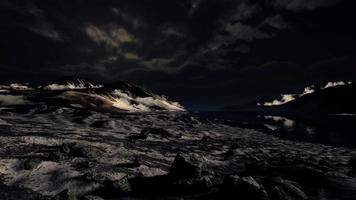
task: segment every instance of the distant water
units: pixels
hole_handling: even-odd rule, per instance
[[[256,113],[236,112],[202,111],[204,112],[194,112],[197,117],[216,121],[220,121],[229,125],[255,129],[274,135],[278,137],[290,140],[324,144],[334,146],[341,146],[351,148],[356,148],[356,115],[348,113],[340,113],[329,115],[276,115]]]

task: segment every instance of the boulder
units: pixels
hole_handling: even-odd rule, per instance
[[[77,157],[73,159],[71,163],[72,166],[78,169],[81,169],[90,168],[90,162],[85,158]]]
[[[66,154],[70,156],[77,157],[86,157],[82,149],[75,143],[63,143],[60,149],[61,152]]]
[[[31,170],[37,167],[40,162],[41,164],[41,160],[39,159],[33,158],[30,158],[26,159],[23,163],[23,168],[26,170]]]
[[[237,188],[240,180],[240,177],[237,175],[230,175],[226,177],[225,177],[223,181],[223,190],[230,191],[232,191]]]
[[[98,128],[106,128],[108,127],[109,121],[107,120],[97,120],[99,121],[95,121],[89,125],[91,126],[89,127]]]
[[[130,177],[128,176],[126,176],[121,179],[117,181],[113,184],[116,189],[121,192],[127,194],[125,193],[129,193],[131,192],[131,188],[130,181],[129,183]]]
[[[204,158],[200,157],[196,154],[189,154],[185,155],[181,154],[178,154],[172,164],[169,171],[169,176],[175,179],[179,179],[194,178],[200,177],[202,174],[206,169],[206,163]]]
[[[130,182],[129,182],[131,177],[127,175],[116,181],[108,180],[96,180],[96,182],[99,182],[101,186],[96,190],[88,195],[99,196],[97,197],[102,197],[105,199],[113,199],[124,196],[128,195],[132,191]],[[89,180],[93,180],[92,176],[87,178]]]

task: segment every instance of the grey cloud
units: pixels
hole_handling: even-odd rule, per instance
[[[94,25],[89,25],[85,27],[85,32],[88,37],[93,41],[98,44],[103,44],[108,47],[113,48],[118,48],[121,44],[128,43],[136,43],[137,41],[138,40],[125,29],[121,27],[110,27],[106,30]]]
[[[242,44],[237,46],[232,50],[242,53],[246,53],[245,54],[249,52],[251,48],[251,47],[247,45]]]
[[[168,71],[172,72],[172,68],[169,67],[170,64],[176,60],[173,58],[155,58],[150,60],[144,61],[141,63],[146,67],[151,70]]]
[[[245,0],[245,2],[242,2],[238,7],[235,14],[231,17],[232,20],[237,21],[244,20],[249,18],[253,16],[258,10],[258,9],[257,5],[252,4],[248,4]]]
[[[235,44],[236,42],[241,41],[246,43],[250,43],[260,39],[267,39],[273,37],[270,33],[266,33],[260,30],[258,26],[254,27],[240,22],[235,23],[231,23],[227,22],[223,29],[225,32],[225,34],[217,33],[215,37],[208,43],[207,43],[206,47],[201,49],[198,53],[200,55],[214,52],[222,55],[226,54],[226,50],[222,50],[223,47]],[[248,53],[251,49],[249,45],[241,43],[243,44],[236,44],[234,49],[229,49],[232,50],[243,53]]]
[[[49,25],[42,24],[41,27],[28,27],[29,30],[34,33],[42,36],[47,38],[59,41],[62,41],[63,39],[59,32],[58,32]]]
[[[227,24],[225,28],[225,31],[230,34],[231,39],[234,40],[241,40],[250,42],[255,40],[258,39],[263,39],[271,37],[270,35],[259,30],[258,28],[243,24],[239,22],[237,23],[231,24]]]
[[[185,33],[184,35],[182,32],[180,32],[174,28],[170,27],[166,27],[168,28],[165,28],[162,32],[163,35],[166,36],[171,36],[178,37],[180,38],[185,37]]]
[[[269,17],[264,20],[260,26],[262,26],[267,25],[272,27],[276,29],[284,29],[288,28],[289,25],[288,24],[285,20],[283,16],[281,15],[274,15],[270,17]]]
[[[143,23],[138,17],[131,15],[125,12],[119,8],[112,8],[111,10],[114,15],[121,18],[123,21],[129,24],[135,29],[140,29],[138,28],[142,27]]]
[[[201,4],[202,4],[204,0],[194,0],[192,1],[191,2],[191,6],[189,10],[189,15],[192,16]]]
[[[26,23],[22,20],[17,21],[5,22],[11,24],[11,26],[15,26],[22,27],[33,33],[49,39],[60,41],[64,39],[60,32],[56,29],[52,23],[45,17],[44,11],[31,1],[24,2],[21,6],[16,5],[16,2],[6,1],[0,2],[0,7],[4,8],[13,12],[20,16],[26,20],[31,20],[31,23]]]
[[[334,5],[340,2],[340,0],[277,0],[276,2],[276,6],[279,6],[283,7],[288,10],[294,11],[313,10],[317,8]]]
[[[126,59],[136,60],[140,60],[141,59],[137,54],[128,52],[129,53],[125,53],[124,56]]]

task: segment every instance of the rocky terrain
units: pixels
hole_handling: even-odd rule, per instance
[[[198,117],[188,112],[177,102],[168,101],[166,97],[157,95],[146,89],[124,82],[118,82],[107,85],[89,82],[81,79],[73,79],[44,86],[36,87],[20,84],[2,85],[0,93],[0,200],[28,199],[33,200],[52,200],[149,199],[250,199],[263,200],[274,199],[279,200],[332,199],[356,199],[356,151],[350,148],[336,147],[281,139],[274,136],[277,129],[272,133],[251,124],[235,123],[226,120]]]
[[[221,121],[215,122],[195,118],[185,112],[163,112],[131,114],[106,113],[42,105],[29,108],[13,107],[2,107],[0,114],[0,199],[154,199],[305,199],[356,199],[356,180],[355,176],[356,164],[356,151],[350,149],[284,140],[250,129],[228,126]]]

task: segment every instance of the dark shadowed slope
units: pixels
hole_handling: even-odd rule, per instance
[[[351,85],[346,85],[335,87],[328,88],[323,90],[320,90],[314,93],[309,94],[280,106],[275,108],[279,110],[284,110],[292,112],[302,112],[325,113],[331,114],[344,113],[356,113],[356,84],[349,84]]]
[[[313,92],[306,94],[300,95],[299,97],[295,95],[295,99],[280,105],[264,106],[266,105],[258,105],[257,101],[245,105],[237,106],[229,106],[222,108],[226,111],[237,111],[250,112],[273,113],[297,113],[304,114],[302,113],[325,114],[333,114],[350,113],[348,114],[356,113],[356,84],[350,84],[348,85],[343,85],[317,90]]]

